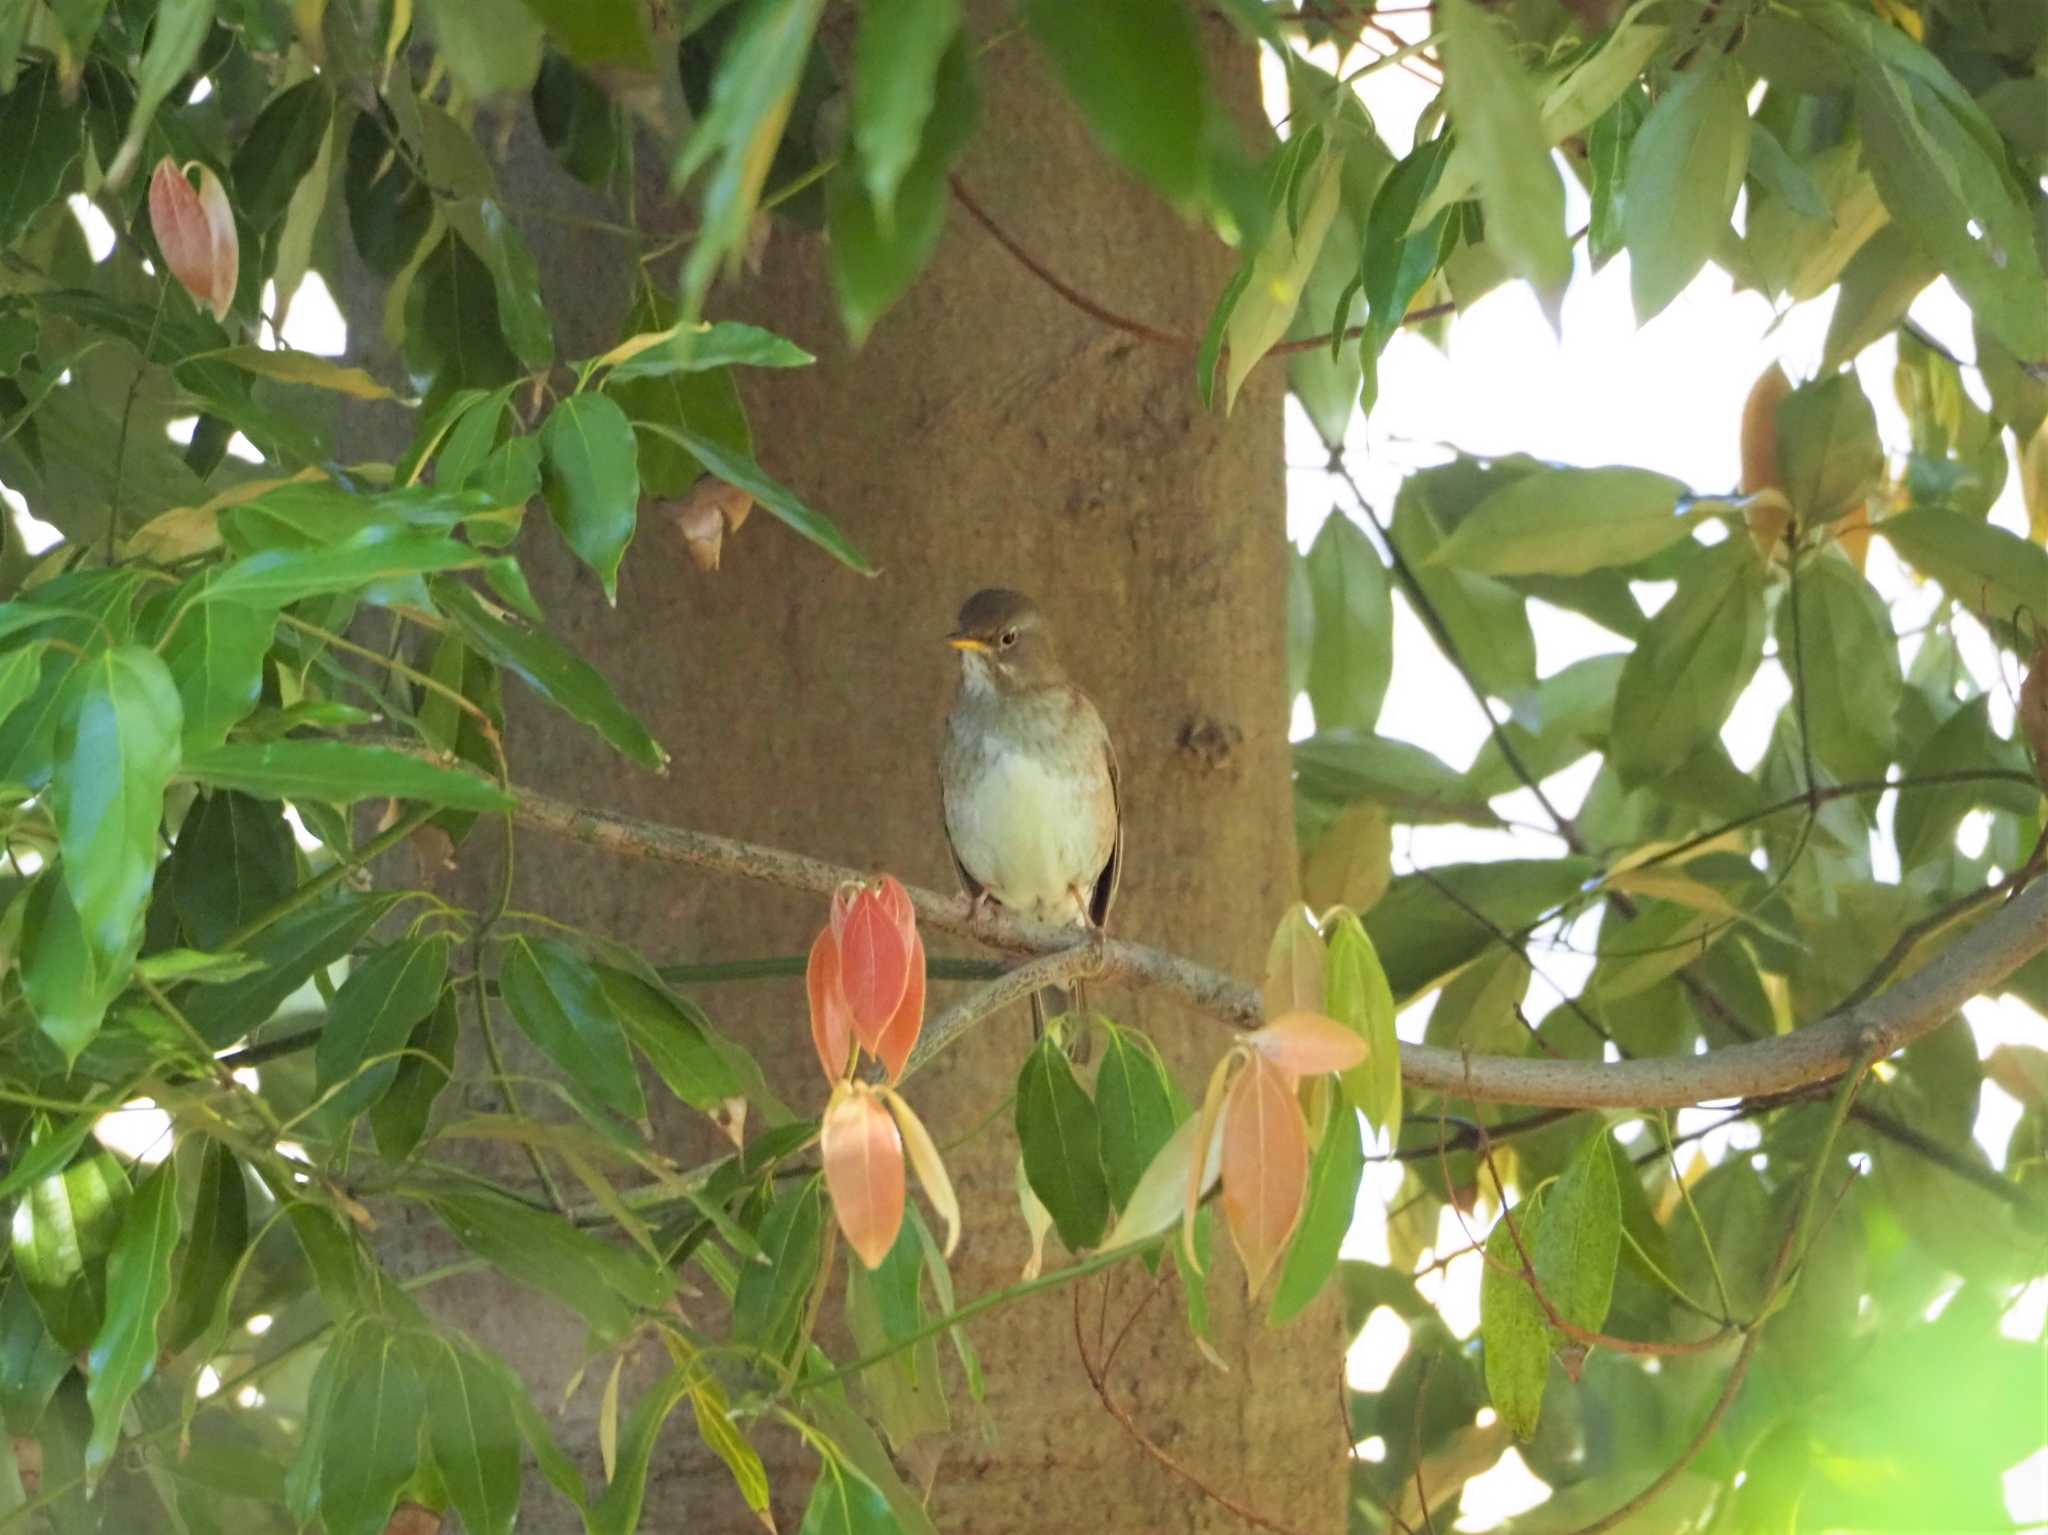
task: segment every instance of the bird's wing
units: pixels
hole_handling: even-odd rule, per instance
[[[1114,830],[1111,852],[1108,861],[1097,878],[1089,905],[1089,919],[1098,930],[1104,928],[1120,882],[1124,843],[1124,825],[1121,809],[1119,768],[1113,745],[1105,735],[1103,748],[1111,793]]]
[[[954,844],[945,806],[945,753],[943,747],[939,757],[938,775],[940,791],[941,823],[949,854],[963,891],[971,902],[978,903],[986,899],[993,900],[984,887],[970,873],[960,858]]]

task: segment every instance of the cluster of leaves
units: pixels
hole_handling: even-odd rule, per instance
[[[941,1242],[901,1195],[905,1150],[951,1227],[938,1158],[897,1091],[923,1012],[923,947],[885,884],[836,906],[814,964],[814,1038],[834,1094],[820,1127],[777,1104],[751,1061],[641,955],[534,915],[361,886],[356,871],[416,833],[454,841],[510,803],[501,688],[509,675],[651,771],[663,753],[610,686],[549,631],[511,550],[532,504],[612,601],[642,511],[671,506],[706,566],[754,503],[850,569],[869,568],[830,522],[758,468],[734,370],[808,363],[788,340],[700,314],[767,212],[823,231],[847,328],[863,337],[930,259],[978,109],[975,51],[952,0],[870,0],[843,84],[811,0],[646,7],[637,0],[0,2],[0,476],[61,541],[0,552],[0,764],[8,858],[0,917],[0,1120],[13,1239],[0,1296],[0,1516],[58,1527],[381,1530],[402,1501],[484,1532],[511,1528],[527,1455],[596,1532],[635,1528],[658,1435],[680,1404],[757,1511],[772,1491],[749,1430],[780,1421],[820,1451],[806,1529],[922,1532],[931,1523],[890,1457],[948,1423],[940,1339],[981,1396]],[[1199,356],[1204,393],[1290,341],[1292,386],[1333,443],[1409,314],[1525,277],[1553,304],[1572,267],[1554,146],[1592,192],[1591,257],[1628,250],[1638,310],[1655,314],[1710,258],[1777,300],[1841,289],[1822,377],[1764,381],[1750,405],[1741,498],[1709,501],[1646,471],[1461,461],[1410,480],[1378,542],[1338,517],[1297,569],[1294,659],[1320,728],[1296,754],[1309,918],[1281,924],[1262,1029],[1223,1059],[1198,1113],[1140,1034],[1109,1023],[1091,1085],[1050,1037],[1024,1061],[1015,1108],[1026,1221],[1086,1258],[1019,1290],[1173,1249],[1201,1339],[1211,1182],[1254,1287],[1285,1322],[1329,1281],[1366,1166],[1360,1112],[1406,1166],[1391,1267],[1345,1270],[1357,1320],[1387,1304],[1414,1328],[1408,1358],[1356,1415],[1390,1450],[1358,1473],[1363,1527],[1424,1484],[1440,1519],[1512,1432],[1567,1512],[1621,1502],[1694,1431],[1718,1331],[1764,1339],[1744,1394],[1689,1477],[1697,1508],[1833,1519],[1979,1517],[2026,1426],[2026,1359],[1995,1327],[2009,1287],[2039,1270],[2048,1059],[2017,1050],[1982,1064],[1951,1029],[1889,1064],[1832,1141],[1867,1156],[1875,1176],[1815,1218],[1791,1288],[1765,1283],[1777,1230],[1825,1165],[1821,1104],[1753,1105],[1761,1156],[1677,1168],[1673,1130],[1401,1100],[1393,1009],[1433,995],[1429,1039],[1480,1053],[1679,1054],[1812,1019],[2033,847],[2039,787],[1955,643],[1977,621],[2006,641],[2048,598],[2044,494],[2031,543],[1988,522],[2012,437],[2042,479],[2041,5],[1948,3],[1439,7],[1444,92],[1414,153],[1396,162],[1351,90],[1295,53],[1276,13],[1238,0],[1221,8],[1287,67],[1291,132],[1260,165],[1207,91],[1199,14],[1180,0],[1025,4],[1021,45],[1040,48],[1107,153],[1244,253]],[[653,142],[700,212],[684,243],[613,224],[638,280],[614,347],[563,363],[529,235],[484,145],[491,113],[526,113],[568,174],[619,191]],[[435,1222],[461,1250],[584,1319],[603,1387],[600,1487],[563,1455],[524,1384],[487,1352],[376,1261],[369,1200]],[[1467,770],[1378,735],[1397,578],[1449,656],[1513,713]],[[1602,764],[1561,857],[1392,874],[1394,824],[1498,821],[1491,800],[1595,753]],[[1895,466],[1844,363],[1941,274],[1972,306],[1986,411],[1942,352],[1902,340],[1899,391],[1915,435]],[[340,270],[343,247],[377,282],[402,385],[274,344],[307,272]],[[1491,1240],[1484,1340],[1454,1338],[1408,1277],[1444,1211],[1504,1201],[1522,1199]],[[1908,668],[1862,562],[1874,536],[1943,593]],[[1582,935],[1610,916],[1584,993],[1525,1025],[1531,937]],[[1768,659],[1792,688],[1768,755],[1744,774],[1717,739],[1736,697]],[[684,1170],[650,1143],[649,1083],[733,1130],[734,1152]],[[1575,609],[1617,636],[1617,652],[1538,678],[1529,600]],[[395,464],[338,464],[326,422],[333,401],[411,413]],[[1968,1137],[1986,1073],[2027,1105],[2002,1171]],[[492,1031],[507,1019],[549,1064],[546,1114],[523,1110]],[[145,1097],[171,1126],[140,1160],[94,1138]],[[848,1364],[814,1336],[843,1229]],[[1894,879],[1872,864],[1879,786],[1898,767]],[[647,1340],[666,1365],[634,1406],[621,1405],[624,1359]],[[1673,1342],[1657,1376],[1584,1335]],[[97,253],[67,201],[78,195],[112,230]],[[1954,843],[1972,810],[1991,826],[1979,855]],[[1582,1371],[1578,1391],[1545,1388],[1554,1358]],[[892,1084],[855,1083],[858,1043]],[[2048,1004],[2039,964],[2011,985]],[[729,1304],[677,1308],[682,1283]],[[1652,615],[1641,582],[1677,584]]]
[[[2048,577],[2042,249],[2048,245],[2040,10],[1937,5],[1709,10],[1672,33],[1667,9],[1634,6],[1590,44],[1554,39],[1538,76],[1517,86],[1480,61],[1508,44],[1466,6],[1441,8],[1447,130],[1380,175],[1370,217],[1421,244],[1397,289],[1391,242],[1362,224],[1363,270],[1340,211],[1302,289],[1344,297],[1289,321],[1310,333],[1363,323],[1367,406],[1375,352],[1406,308],[1560,270],[1518,242],[1548,172],[1506,175],[1512,93],[1532,91],[1540,135],[1589,181],[1594,262],[1626,249],[1639,314],[1660,310],[1710,258],[1776,302],[1839,291],[1820,373],[1797,386],[1773,368],[1744,410],[1740,493],[1699,493],[1644,469],[1462,459],[1412,475],[1383,521],[1351,493],[1296,566],[1289,657],[1318,729],[1296,747],[1297,816],[1308,899],[1358,908],[1402,1007],[1428,1002],[1427,1043],[1478,1053],[1578,1059],[1675,1055],[1784,1033],[1925,964],[2035,851],[2044,823],[2030,742],[1996,705],[2014,686],[1962,659],[1986,635],[2036,691]],[[1385,1305],[1412,1328],[1407,1351],[1383,1389],[1354,1397],[1355,1427],[1387,1450],[1355,1473],[1354,1528],[1378,1531],[1455,1516],[1461,1486],[1512,1441],[1557,1495],[1513,1530],[1571,1530],[1615,1509],[1676,1464],[1643,1529],[2002,1522],[2001,1475],[2040,1442],[2008,1420],[2039,1354],[1998,1327],[2018,1288],[2048,1270],[2048,1054],[2006,1045],[1982,1061],[1958,1024],[1880,1068],[1833,1139],[1824,1095],[1733,1106],[1756,1150],[1710,1162],[1661,1115],[1532,1113],[1428,1095],[1409,1108],[1397,1153],[1408,1169],[1391,1218],[1392,1265],[1347,1268],[1355,1326]],[[1485,709],[1506,706],[1465,768],[1376,731],[1392,667],[1396,588]],[[1590,759],[1598,764],[1582,803],[1550,821],[1559,854],[1394,872],[1395,827],[1447,824],[1502,830],[1499,801]],[[1451,1210],[1486,1263],[1481,1333],[1460,1340],[1415,1289]],[[1943,274],[1975,315],[1976,364],[1964,365],[1903,323],[1908,304]],[[1584,615],[1614,637],[1613,650],[1538,676],[1531,600]],[[1720,739],[1737,699],[1769,667],[1787,696],[1757,766],[1738,770]],[[1360,375],[1327,350],[1293,357],[1295,389],[1334,443]],[[1850,359],[1896,332],[1895,391],[1912,436],[1888,452]],[[1844,1196],[1832,1181],[1786,1286],[1764,1277],[1807,1188],[1848,1150],[1869,1170]],[[1972,1137],[1982,1088],[1996,1081],[2021,1107],[2002,1169]],[[1907,632],[1867,575],[1874,540],[1924,587]],[[1982,1383],[1967,1412],[1929,1413],[1921,1368]],[[1738,1341],[1760,1340],[1731,1412],[1706,1419]],[[2016,461],[2032,538],[1988,520]],[[1548,949],[1593,958],[1584,986],[1560,990],[1541,975]],[[1315,154],[1360,156],[1346,100]],[[2003,983],[2031,1007],[2048,1007],[2038,961]]]

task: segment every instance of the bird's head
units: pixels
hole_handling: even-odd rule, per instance
[[[995,587],[977,592],[962,606],[955,630],[946,639],[960,653],[966,685],[1005,692],[1060,681],[1062,674],[1049,628],[1034,602],[1019,592]]]

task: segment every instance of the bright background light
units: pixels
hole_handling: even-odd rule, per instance
[[[1355,412],[1343,448],[1349,470],[1383,523],[1406,476],[1464,453],[1487,458],[1519,453],[1576,466],[1628,464],[1665,472],[1705,495],[1738,487],[1740,411],[1754,380],[1776,361],[1796,383],[1816,376],[1835,294],[1779,312],[1711,264],[1665,312],[1638,328],[1632,309],[1626,253],[1593,274],[1582,241],[1556,332],[1524,283],[1504,284],[1455,317],[1442,350],[1411,331],[1397,333],[1380,362],[1380,399],[1369,420]],[[1481,708],[1395,586],[1393,672],[1377,730],[1467,769],[1490,732]],[[1393,847],[1396,872],[1454,862],[1553,856],[1564,850],[1525,788],[1491,801],[1511,829],[1497,831],[1452,825],[1400,828]],[[1490,1211],[1463,1224],[1447,1209],[1433,1245],[1421,1255],[1418,1288],[1461,1340],[1477,1331],[1481,1257],[1461,1251],[1488,1230]],[[1356,515],[1347,486],[1327,470],[1328,449],[1293,399],[1287,403],[1288,532],[1304,551],[1329,515]],[[1457,1531],[1482,1532],[1548,1498],[1549,1490],[1510,1447],[1492,1469],[1467,1484]],[[1735,763],[1746,770],[1760,761],[1791,684],[1776,660],[1766,660],[1736,706],[1721,738]],[[1399,68],[1380,68],[1358,87],[1377,128],[1397,157],[1412,147],[1417,118],[1436,87]],[[1575,614],[1529,602],[1541,677],[1589,655],[1624,652],[1628,643]],[[1387,1211],[1403,1183],[1400,1164],[1369,1166],[1345,1257],[1388,1263]],[[1380,1307],[1349,1352],[1347,1379],[1366,1391],[1386,1382],[1407,1346],[1409,1327]],[[1897,346],[1889,337],[1858,356],[1854,366],[1888,447],[1902,454],[1910,434],[1892,385]],[[1964,1008],[1981,1056],[2002,1042],[2048,1038],[2048,1021],[2011,998],[1979,998]],[[1933,610],[1939,595],[1916,582],[1881,540],[1871,542],[1866,573],[1906,630]],[[1910,317],[1958,358],[1974,355],[1969,311],[1943,280],[1914,303]],[[1594,961],[1587,953],[1532,951],[1531,1020],[1585,985]],[[2007,1500],[2014,1519],[2048,1519],[2048,1451],[2008,1474]],[[2021,1105],[1987,1081],[1975,1134],[1999,1166]],[[1597,768],[1585,759],[1542,785],[1562,813],[1576,814]],[[1955,625],[1963,660],[1978,677],[2000,676],[1998,651],[1971,621]],[[2008,1336],[2041,1338],[2048,1285],[2037,1282],[2007,1314]],[[1710,1161],[1758,1144],[1756,1126],[1736,1122],[1696,1143]],[[2025,537],[2028,530],[2015,467],[1990,520]],[[1421,1040],[1434,996],[1408,1007],[1397,1024],[1403,1039]],[[1341,76],[1368,56],[1323,46],[1307,55]],[[1580,228],[1590,215],[1588,197],[1566,173],[1567,227]],[[1276,119],[1286,110],[1285,74],[1268,58],[1264,78]],[[1294,739],[1313,733],[1313,712],[1305,696],[1295,702]],[[1992,720],[2010,733],[2011,693],[1993,691]],[[1696,1109],[1680,1113],[1680,1134],[1712,1124],[1721,1115]],[[1421,17],[1387,14],[1386,27],[1419,37]],[[1975,372],[1963,369],[1964,385],[1981,407],[1991,404]],[[1898,877],[1887,845],[1877,875]]]

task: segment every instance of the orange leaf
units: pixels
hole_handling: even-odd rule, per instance
[[[874,887],[877,899],[885,913],[894,920],[907,946],[915,936],[916,913],[905,887],[892,875],[883,875]]]
[[[238,281],[238,238],[231,209],[224,186],[210,167],[200,165],[199,170],[199,196],[211,243],[211,291],[205,298],[217,321],[224,321],[232,305]]]
[[[862,1084],[843,1084],[835,1092],[823,1118],[820,1147],[825,1178],[840,1229],[864,1264],[872,1270],[882,1264],[900,1231],[905,1205],[904,1147],[896,1124],[885,1105]]]
[[[840,987],[848,1006],[855,1035],[869,1051],[879,1053],[880,1039],[894,1019],[910,982],[911,940],[875,885],[863,886],[851,901],[843,923],[834,923],[838,938]]]
[[[1223,1119],[1222,1202],[1232,1236],[1247,1272],[1250,1293],[1257,1294],[1286,1247],[1300,1217],[1306,1194],[1309,1156],[1306,1128],[1291,1077],[1255,1052],[1233,1085]]]
[[[1244,1042],[1270,1062],[1297,1077],[1347,1070],[1363,1062],[1367,1053],[1366,1043],[1358,1034],[1324,1015],[1303,1011],[1286,1012],[1245,1037]]]
[[[881,1093],[894,1113],[914,1171],[930,1202],[946,1227],[945,1256],[950,1258],[957,1247],[961,1223],[958,1199],[936,1145],[922,1121],[907,1102],[891,1088],[884,1087]]]
[[[852,1057],[852,1026],[840,985],[838,948],[830,927],[820,933],[812,948],[807,965],[806,980],[814,1044],[827,1080],[836,1081],[846,1076]]]
[[[154,167],[148,195],[152,230],[173,277],[202,305],[211,309],[217,320],[224,319],[233,298],[238,266],[238,243],[224,189],[211,170],[200,166],[201,184],[197,190],[174,159],[167,155]]]
[[[881,1031],[871,1046],[872,1051],[881,1060],[891,1084],[898,1081],[921,1032],[925,1012],[927,969],[925,951],[921,936],[913,934],[908,981],[902,999],[894,1015]]]
[[[2016,719],[2032,751],[2037,777],[2044,785],[2048,785],[2048,637],[2036,649],[2018,695]]]

